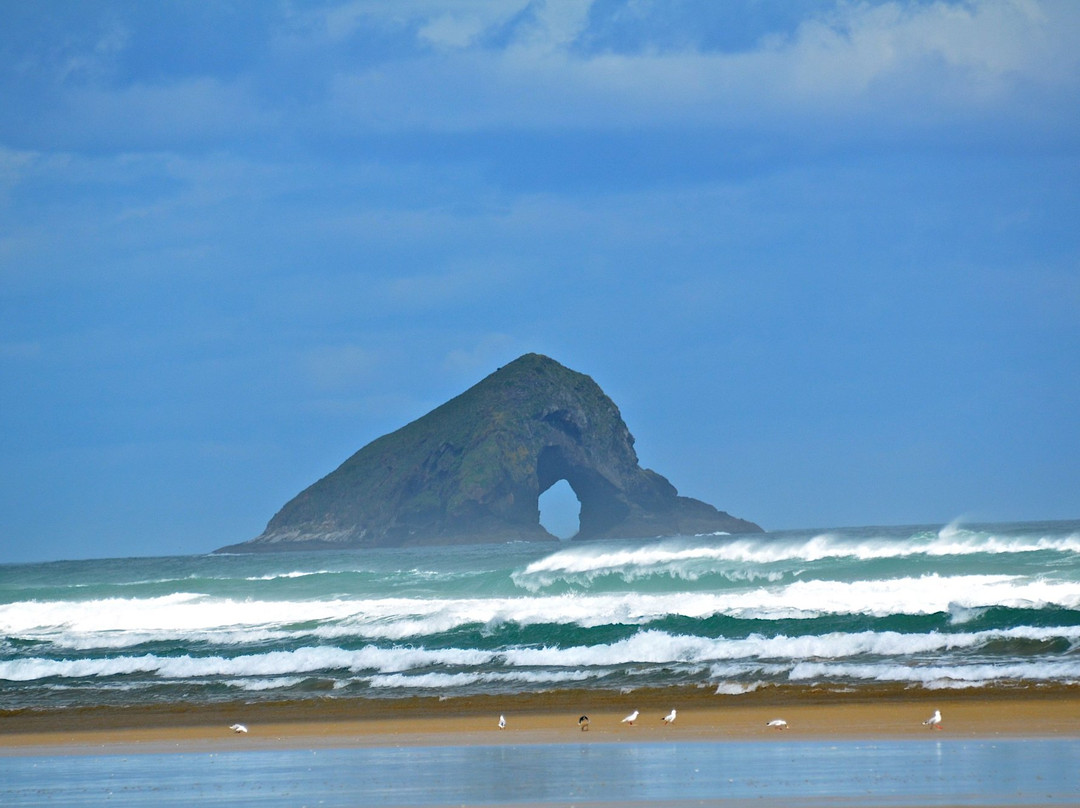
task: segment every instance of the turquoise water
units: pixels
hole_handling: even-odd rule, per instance
[[[863,685],[932,689],[1058,685],[1080,683],[1080,521],[994,525],[953,525],[789,531],[765,535],[684,537],[679,539],[336,552],[117,559],[0,566],[0,703],[7,709],[107,705],[510,693],[569,688],[610,690],[691,685],[737,695],[765,687],[856,688]]]
[[[982,742],[946,740],[871,743],[843,742],[579,744],[259,751],[207,754],[157,754],[30,757],[0,757],[0,805],[11,806],[107,804],[119,806],[214,804],[237,806],[376,806],[658,804],[666,805],[911,806],[1080,805],[1080,740],[1037,740]]]

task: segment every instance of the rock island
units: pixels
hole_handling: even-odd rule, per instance
[[[391,547],[514,541],[556,541],[540,523],[539,496],[554,484],[565,479],[580,501],[579,530],[573,540],[664,537],[718,532],[731,533],[762,532],[758,525],[732,516],[704,502],[681,496],[665,477],[639,465],[632,436],[614,403],[589,376],[571,370],[545,356],[529,353],[504,366],[468,390],[415,421],[366,445],[334,471],[287,502],[257,538],[218,550],[225,552]]]

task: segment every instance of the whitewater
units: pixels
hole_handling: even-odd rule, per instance
[[[661,540],[537,543],[365,551],[111,559],[0,566],[0,698],[5,709],[87,706],[531,693],[569,688],[628,692],[639,688],[702,687],[723,695],[797,687],[839,691],[882,686],[919,689],[1044,688],[1080,683],[1080,520],[1007,524],[843,528],[734,536],[710,535]]]

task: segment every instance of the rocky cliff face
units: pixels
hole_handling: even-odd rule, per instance
[[[333,472],[289,501],[256,539],[221,549],[228,552],[543,540],[555,540],[540,524],[538,496],[560,480],[566,480],[581,502],[579,538],[651,537],[710,532],[759,532],[759,526],[728,515],[703,502],[684,497],[661,475],[639,466],[632,437],[617,408],[592,379],[543,356],[530,353],[501,368],[470,389],[416,421],[365,446]]]

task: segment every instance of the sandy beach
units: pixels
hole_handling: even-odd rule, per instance
[[[724,697],[703,688],[616,693],[564,692],[506,697],[392,700],[333,700],[262,704],[195,705],[81,710],[0,712],[0,755],[39,754],[99,754],[105,751],[150,752],[221,749],[328,748],[388,746],[448,746],[505,743],[524,744],[631,742],[662,741],[784,740],[944,738],[1039,738],[1080,736],[1080,689],[1058,688],[1043,691],[899,692],[888,690],[833,694],[759,693]],[[933,730],[922,723],[937,709],[943,713],[942,729]],[[789,722],[784,731],[765,726],[776,717]],[[228,730],[232,722],[244,723],[249,733],[239,735]],[[641,714],[632,727],[621,720],[635,709]],[[670,727],[661,720],[674,707],[678,718]],[[579,729],[579,716],[589,715],[589,731]],[[499,714],[507,716],[507,729],[497,728]]]
[[[780,689],[739,696],[716,695],[712,688],[624,692],[563,692],[502,697],[395,700],[332,699],[289,703],[202,705],[2,713],[0,717],[0,801],[6,805],[94,804],[186,806],[201,796],[238,805],[280,806],[319,805],[335,808],[462,805],[555,806],[587,804],[657,806],[724,805],[778,805],[817,808],[839,804],[877,806],[1062,806],[1079,804],[1080,786],[1075,763],[1080,755],[1080,694],[1069,688],[936,693],[927,691],[826,693]],[[933,730],[922,723],[936,709],[943,714],[942,730]],[[780,716],[790,729],[772,730],[766,723]],[[635,708],[641,712],[633,727],[620,720]],[[670,727],[661,720],[673,707],[679,712]],[[237,735],[228,726],[242,721],[250,731]],[[580,715],[589,714],[589,731],[577,727]],[[506,729],[498,729],[499,715],[506,715]]]

